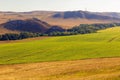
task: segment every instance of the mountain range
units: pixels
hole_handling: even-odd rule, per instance
[[[86,24],[103,23],[119,23],[120,21],[120,13],[114,12],[95,12],[83,11],[79,10],[81,11],[39,11],[23,12],[2,12],[1,10],[0,15],[0,34],[9,33],[17,33],[22,31],[39,32],[44,32],[53,26],[60,26],[65,29],[68,28],[70,28],[76,25],[82,24]]]

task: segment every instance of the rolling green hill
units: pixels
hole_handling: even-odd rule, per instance
[[[116,28],[111,28],[104,30],[98,31],[98,33],[87,34],[83,35],[66,36],[58,37],[53,37],[41,40],[27,41],[26,43],[26,41],[10,43],[0,43],[0,64],[6,64],[23,63],[36,62],[53,61],[70,60],[75,60],[92,58],[96,58],[111,57],[119,57],[120,55],[120,27],[114,27]]]

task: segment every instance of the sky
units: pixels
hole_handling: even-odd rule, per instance
[[[120,0],[0,0],[0,11],[14,11],[18,12],[33,11],[37,10],[52,11],[69,11],[80,10],[84,10],[96,12],[120,12]]]

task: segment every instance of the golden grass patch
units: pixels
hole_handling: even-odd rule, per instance
[[[120,58],[102,58],[98,59],[89,59],[85,60],[67,61],[60,61],[52,62],[34,63],[24,64],[6,65],[0,65],[0,80],[119,80],[120,78]]]

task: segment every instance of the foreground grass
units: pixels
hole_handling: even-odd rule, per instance
[[[52,61],[70,60],[75,60],[93,58],[111,57],[120,57],[120,34],[120,28],[118,27],[114,27],[116,28],[105,29],[107,30],[102,30],[97,33],[81,35],[70,36],[58,37],[50,38],[42,40],[37,40],[26,42],[27,41],[23,42],[7,43],[0,44],[0,64],[6,64],[23,63],[35,62]]]
[[[62,61],[52,62],[34,63],[24,64],[6,65],[1,65],[0,68],[0,80],[120,80],[120,58],[106,58],[102,59],[91,59],[85,60],[67,61]]]

